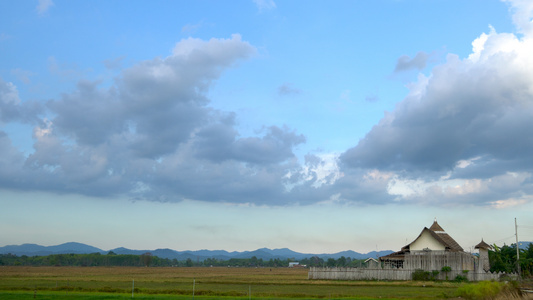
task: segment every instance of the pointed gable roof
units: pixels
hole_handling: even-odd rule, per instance
[[[432,225],[429,229],[425,227],[417,238],[412,242],[406,246],[402,248],[402,251],[409,251],[410,245],[412,244],[421,237],[423,233],[427,231],[430,234],[440,243],[445,247],[446,251],[459,252],[464,251],[462,247],[449,235],[445,232],[443,228],[439,225],[435,219],[434,223]]]
[[[434,222],[432,225],[429,229],[435,232],[444,232],[444,229],[438,224],[436,218]]]
[[[461,252],[465,250],[449,235],[445,232],[436,232],[438,233],[434,233],[444,242],[445,247],[451,251],[457,252]]]
[[[483,241],[483,238],[482,241],[474,247],[476,248],[474,249],[492,249],[492,246],[488,245],[487,243]]]

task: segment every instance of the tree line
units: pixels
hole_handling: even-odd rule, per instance
[[[118,254],[111,251],[106,254],[97,253],[85,254],[56,254],[44,256],[19,256],[11,254],[0,254],[0,266],[127,266],[138,267],[142,266],[165,267],[209,267],[213,266],[222,267],[288,267],[290,262],[298,261],[293,259],[283,259],[277,258],[265,260],[254,256],[250,258],[232,258],[228,260],[209,258],[202,260],[189,258],[185,260],[181,260],[157,257],[147,253],[140,255]],[[363,260],[358,260],[343,256],[337,259],[331,258],[325,259],[315,256],[298,260],[299,264],[309,267],[360,267],[364,264]]]
[[[56,254],[45,256],[19,256],[11,254],[0,254],[0,266],[127,266],[138,267],[143,266],[166,267],[208,267],[212,266],[237,267],[288,267],[290,262],[297,261],[293,259],[282,259],[278,258],[266,260],[254,256],[250,258],[232,258],[228,260],[209,258],[202,260],[189,258],[185,260],[162,258],[147,253],[140,255],[116,254],[111,251],[106,254],[97,253],[87,254]],[[501,272],[512,273],[517,272],[518,268],[516,256],[516,244],[500,246],[493,245],[493,250],[489,250],[489,258],[492,272]],[[324,259],[316,256],[298,260],[299,264],[309,267],[365,267],[364,260],[341,256],[337,259],[331,258]],[[519,249],[519,265],[523,276],[533,276],[533,243],[530,243],[526,249]]]
[[[19,256],[11,254],[0,254],[0,266],[85,266],[169,266],[172,264],[172,260],[156,257],[148,253],[141,255],[118,255],[110,251],[107,255],[99,254],[101,253],[81,254],[56,254],[45,256],[27,256],[25,255]]]

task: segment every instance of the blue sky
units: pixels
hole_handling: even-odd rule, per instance
[[[530,217],[533,209],[533,140],[529,131],[533,126],[533,4],[524,0],[434,1],[396,0],[362,1],[78,1],[0,1],[0,206],[0,245],[31,243],[52,245],[75,240],[108,250],[120,246],[138,249],[172,248],[178,250],[216,249],[237,250],[286,247],[302,252],[396,250],[412,240],[435,218],[467,251],[483,237],[488,243],[512,243],[515,216],[524,230],[522,240],[533,240]]]

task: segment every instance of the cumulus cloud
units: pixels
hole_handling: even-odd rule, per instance
[[[6,82],[0,77],[0,123],[3,122],[7,123],[10,122],[35,123],[39,123],[38,114],[42,112],[42,108],[39,103],[27,102],[23,102],[20,100],[18,91],[15,85],[10,82]]]
[[[510,33],[497,33],[492,27],[489,33],[484,33],[472,43],[474,49],[469,57],[462,59],[452,54],[448,55],[446,63],[434,68],[430,76],[419,75],[418,81],[409,86],[410,91],[407,97],[400,102],[392,112],[387,112],[384,117],[358,144],[341,155],[340,159],[345,166],[351,168],[374,168],[399,174],[388,188],[392,194],[400,195],[402,199],[414,199],[427,202],[432,200],[450,202],[452,198],[467,201],[485,203],[509,198],[520,199],[520,194],[528,195],[532,187],[530,177],[533,172],[532,164],[533,142],[529,133],[533,125],[533,60],[530,54],[533,50],[533,41],[526,37],[520,38]],[[514,6],[526,5],[520,1],[512,1]],[[501,182],[505,187],[496,187],[495,182]],[[519,176],[512,176],[508,174],[522,174]]]
[[[190,38],[178,42],[168,56],[149,59],[122,70],[109,88],[100,88],[100,82],[81,80],[73,90],[47,102],[45,106],[21,100],[15,84],[0,79],[0,123],[18,122],[33,125],[34,151],[26,156],[14,147],[7,132],[0,131],[0,185],[5,188],[66,192],[107,197],[117,195],[140,199],[163,201],[193,200],[274,205],[304,204],[322,202],[373,204],[402,203],[424,203],[430,205],[458,205],[463,203],[501,208],[532,201],[533,191],[533,141],[529,132],[533,125],[533,44],[528,32],[528,3],[510,0],[515,22],[524,36],[498,32],[494,29],[480,35],[472,44],[472,53],[464,59],[450,53],[445,63],[435,67],[428,76],[421,75],[410,85],[408,95],[380,120],[357,145],[340,154],[305,155],[305,162],[299,162],[293,151],[307,140],[304,135],[286,126],[265,126],[250,136],[241,136],[234,112],[219,111],[209,106],[208,91],[224,71],[253,56],[257,50],[238,35],[225,39],[205,40]],[[405,57],[398,60],[397,71],[424,69],[428,54],[420,52],[413,58]],[[60,75],[69,70],[50,58],[50,70]],[[281,85],[280,94],[295,92],[291,85]],[[349,90],[340,96],[349,101]]]
[[[34,151],[25,157],[10,145],[9,137],[4,132],[0,137],[3,157],[9,157],[7,169],[16,170],[20,173],[16,180],[3,181],[3,186],[23,185],[27,189],[78,193],[96,196],[126,195],[132,198],[162,201],[177,201],[185,199],[239,203],[264,203],[280,205],[300,201],[286,194],[286,187],[290,179],[286,177],[287,171],[300,168],[292,149],[306,141],[304,136],[285,126],[266,126],[253,136],[241,137],[236,128],[235,113],[219,111],[209,107],[209,100],[206,95],[213,81],[217,80],[223,71],[254,55],[256,49],[237,35],[230,38],[203,40],[190,38],[178,42],[169,56],[141,62],[122,71],[111,88],[101,89],[98,81],[80,80],[73,92],[62,94],[59,98],[45,102],[49,118],[34,123]],[[21,102],[15,84],[0,81],[0,117],[7,122],[22,122],[24,115],[39,115]],[[304,201],[317,202],[316,196]]]
[[[221,119],[219,123],[204,127],[196,134],[197,138],[195,144],[197,151],[197,156],[211,161],[218,162],[229,160],[238,160],[250,163],[259,164],[279,163],[295,157],[292,150],[297,145],[305,142],[305,137],[290,130],[286,127],[280,128],[276,126],[264,127],[265,135],[261,137],[254,137],[238,138],[238,134],[234,127],[233,115],[226,118]]]
[[[533,126],[532,109],[532,101],[533,61],[528,53],[533,52],[533,43],[528,40],[519,40],[511,34],[498,34],[493,32],[488,35],[483,35],[479,38],[486,41],[468,59],[460,60],[456,55],[449,55],[447,63],[435,68],[429,78],[420,75],[419,81],[411,86],[410,94],[399,104],[393,112],[387,114],[356,146],[345,153],[343,159],[347,164],[368,167],[399,169],[411,168],[432,169],[450,169],[458,161],[480,155],[489,155],[499,159],[529,159],[528,153],[533,149],[533,142],[524,137],[525,129]],[[479,39],[473,43],[478,44]]]
[[[502,0],[505,2],[509,3],[513,21],[518,30],[525,35],[530,36],[533,34],[533,3],[528,0]]]

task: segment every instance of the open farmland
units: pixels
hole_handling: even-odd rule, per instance
[[[447,282],[413,282],[341,281],[307,280],[307,269],[286,268],[172,268],[118,267],[0,267],[0,299],[30,299],[35,295],[40,299],[79,298],[92,299],[114,299],[131,298],[133,284],[136,299],[146,299],[184,298],[192,299],[194,286],[194,296],[199,299],[212,299],[226,297],[230,299],[242,298],[285,299],[289,298],[308,299],[322,298],[327,299],[339,298],[376,299],[433,299],[442,298],[453,294],[459,285]]]

